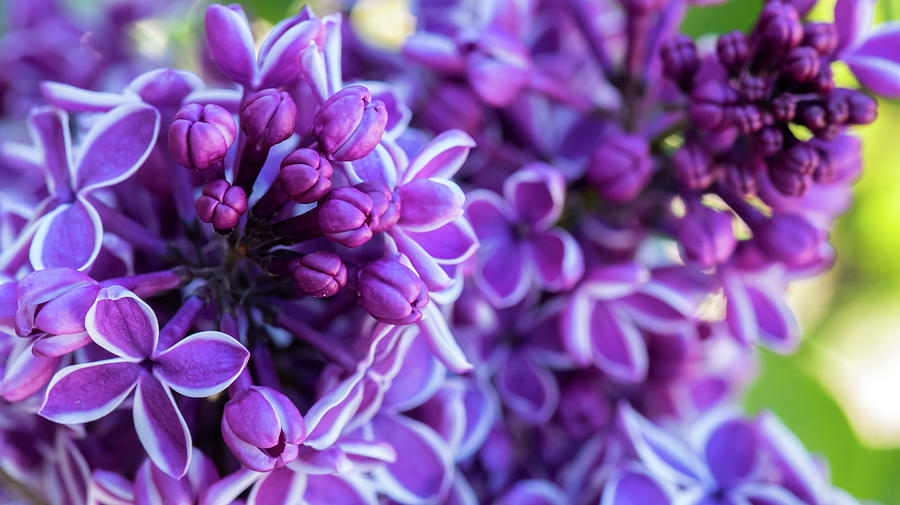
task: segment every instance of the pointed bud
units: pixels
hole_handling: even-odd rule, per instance
[[[386,108],[380,100],[372,101],[370,92],[365,86],[353,85],[342,89],[327,99],[322,105],[313,119],[312,134],[318,139],[319,147],[329,159],[336,161],[353,161],[366,156],[374,149],[384,134],[388,118]]]
[[[384,323],[400,325],[411,324],[421,319],[423,310],[429,301],[427,289],[423,281],[411,270],[396,260],[381,259],[367,265],[359,271],[357,279],[358,303],[376,319]]]
[[[813,48],[822,56],[829,56],[835,51],[838,41],[838,34],[836,25],[832,23],[816,22],[811,22],[804,25],[804,31],[803,44]]]
[[[720,62],[727,68],[731,70],[736,70],[743,66],[749,59],[749,47],[746,35],[739,31],[735,31],[718,37],[716,49]]]
[[[601,197],[616,203],[626,202],[632,199],[642,190],[649,180],[653,166],[649,150],[649,145],[646,139],[640,136],[625,134],[617,134],[606,139],[600,147],[596,149],[590,158],[587,177]]]
[[[715,80],[710,80],[696,87],[691,95],[691,102],[689,108],[689,114],[691,119],[699,128],[707,130],[715,130],[729,126],[729,106],[736,103],[738,99],[737,93],[727,83]]]
[[[261,149],[267,149],[289,138],[294,133],[297,113],[296,105],[290,95],[286,92],[270,88],[251,94],[241,108],[240,117],[241,129],[246,135],[248,144]]]
[[[819,56],[815,49],[805,46],[801,46],[792,50],[787,56],[784,63],[784,71],[785,75],[794,81],[800,83],[807,82],[815,79],[819,72],[820,66]]]
[[[372,198],[364,192],[354,187],[341,187],[332,190],[324,200],[318,206],[318,221],[322,232],[327,239],[348,247],[359,247],[371,239],[373,233],[369,225],[369,218],[374,205]]]
[[[684,89],[689,88],[700,65],[698,54],[693,39],[684,35],[679,34],[669,42],[662,47],[661,54],[665,75],[680,85]]]
[[[797,266],[805,264],[815,259],[818,255],[820,242],[825,238],[824,233],[799,215],[775,213],[772,218],[765,221],[754,229],[754,239],[764,253],[774,260],[781,261],[790,266]]]
[[[697,263],[706,269],[728,260],[736,247],[736,241],[732,227],[732,215],[726,212],[717,211],[707,207],[698,205],[696,209],[690,209],[685,217],[680,221],[678,229],[678,240],[682,246],[685,259]]]

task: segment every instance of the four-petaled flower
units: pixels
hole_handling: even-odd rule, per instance
[[[112,412],[134,391],[133,414],[136,431],[151,460],[162,470],[175,477],[183,476],[189,466],[192,443],[187,425],[178,408],[170,389],[186,396],[199,398],[215,395],[228,387],[243,370],[250,353],[232,337],[218,331],[206,331],[193,334],[177,342],[161,341],[157,319],[151,308],[133,293],[119,286],[111,286],[100,291],[86,318],[85,327],[95,343],[116,356],[110,359],[70,366],[58,372],[50,382],[39,413],[50,420],[66,424],[84,423],[98,419]]]

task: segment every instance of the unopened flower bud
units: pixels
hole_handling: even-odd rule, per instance
[[[372,198],[364,192],[354,187],[341,187],[332,190],[318,207],[318,221],[322,232],[327,239],[348,247],[359,247],[371,239],[373,233],[369,225],[369,218],[374,205]]]
[[[796,113],[797,101],[794,96],[786,93],[784,93],[777,96],[772,100],[771,109],[775,120],[781,122],[787,122],[792,121]]]
[[[404,325],[413,323],[422,318],[422,311],[429,301],[427,289],[423,281],[411,270],[396,260],[380,259],[367,265],[359,271],[357,280],[358,296],[358,303],[377,320],[390,324]]]
[[[353,85],[342,89],[327,99],[315,115],[311,132],[318,140],[319,146],[328,158],[337,161],[353,161],[368,155],[383,137],[388,118],[386,108],[380,100],[372,101],[370,92],[365,86]]]
[[[687,142],[674,153],[673,158],[675,172],[675,176],[681,184],[690,189],[698,190],[707,188],[714,181],[714,173],[712,159],[699,143],[695,142]]]
[[[811,81],[818,75],[820,66],[819,56],[814,48],[806,46],[802,46],[794,49],[788,54],[785,60],[784,67],[785,74],[794,81],[800,83]]]
[[[689,108],[690,119],[701,129],[712,130],[720,129],[729,125],[729,106],[737,101],[738,95],[727,83],[716,80],[710,80],[696,87],[691,95],[691,102]]]
[[[773,260],[781,261],[790,266],[799,266],[814,260],[818,254],[820,241],[825,237],[823,233],[800,215],[777,213],[770,218],[754,228],[754,239],[762,251]]]
[[[246,135],[248,144],[261,149],[267,149],[287,139],[293,134],[296,122],[297,110],[295,103],[288,93],[269,88],[259,91],[249,96],[246,102],[241,108],[240,117],[241,128]]]
[[[698,69],[700,64],[695,45],[693,39],[684,35],[677,35],[670,42],[663,46],[661,54],[665,75],[673,80],[685,89],[689,88]]]
[[[333,173],[333,166],[313,149],[302,148],[294,151],[283,159],[277,182],[288,197],[299,203],[311,203],[318,200],[328,193],[332,186],[331,177]]]
[[[809,22],[804,27],[803,45],[813,47],[821,56],[829,56],[835,51],[838,41],[838,32],[835,24],[822,22]]]
[[[744,65],[749,59],[749,48],[746,35],[739,31],[735,31],[718,37],[716,49],[720,62],[727,68],[733,70],[737,69]]]
[[[812,84],[815,92],[821,95],[828,95],[835,89],[835,83],[833,73],[830,67],[820,65],[820,69]]]
[[[347,268],[336,253],[325,251],[316,251],[305,255],[301,258],[290,261],[289,270],[302,290],[314,297],[320,298],[331,297],[347,284]]]
[[[802,196],[807,192],[813,181],[812,175],[784,170],[774,170],[770,168],[769,175],[773,184],[778,191],[783,194],[789,196]]]
[[[847,96],[847,101],[849,108],[849,112],[848,123],[858,125],[868,124],[874,121],[877,116],[877,102],[871,97],[862,92],[853,90]]]
[[[652,170],[652,161],[647,140],[639,136],[627,134],[617,134],[605,140],[601,146],[594,151],[590,159],[587,176],[601,197],[613,202],[619,203],[626,202],[632,199],[642,190],[649,180]]]
[[[518,40],[499,30],[487,29],[472,36],[468,33],[463,34],[459,43],[461,50],[466,54],[466,73],[469,84],[482,101],[494,107],[503,107],[509,105],[519,94],[529,81],[531,67],[527,48]]]
[[[738,128],[741,133],[746,134],[757,131],[763,127],[763,117],[758,107],[751,104],[743,104],[745,105],[736,106],[729,109],[730,121]]]
[[[802,174],[811,174],[815,169],[818,162],[818,156],[816,150],[806,143],[798,143],[785,150],[781,156],[776,160],[777,169]]]
[[[373,206],[368,219],[369,227],[373,233],[377,233],[385,231],[391,228],[399,220],[400,214],[400,196],[392,191],[385,183],[378,181],[367,181],[353,187],[367,194],[373,200]]]
[[[685,259],[697,263],[705,268],[712,267],[727,260],[737,246],[732,227],[732,217],[729,213],[698,205],[695,209],[690,209],[684,218],[680,221],[678,229],[678,240],[682,245]]]
[[[175,116],[168,133],[169,150],[177,163],[192,170],[203,171],[221,166],[228,150],[236,138],[237,128],[231,113],[217,105],[211,104],[203,105],[192,103],[184,106]]]
[[[207,184],[204,188],[201,195],[197,200],[195,205],[198,215],[203,222],[212,223],[215,230],[220,231],[226,231],[235,227],[247,209],[247,198],[245,192],[240,187],[230,185],[225,179],[218,179]]]
[[[821,105],[816,103],[802,106],[798,115],[797,122],[815,132],[816,132],[825,128],[828,122],[825,108]]]
[[[764,156],[771,156],[781,151],[784,143],[784,135],[780,128],[773,126],[767,126],[756,132],[753,137],[754,144],[757,148],[760,154]]]
[[[739,91],[740,95],[744,100],[753,102],[761,100],[767,95],[768,87],[765,79],[759,76],[745,75],[739,81]]]
[[[844,124],[849,120],[850,112],[849,104],[844,96],[837,95],[830,97],[825,106],[827,121],[833,124]]]
[[[751,156],[742,163],[728,163],[722,167],[722,181],[725,186],[737,194],[743,196],[752,195],[756,193],[758,189],[757,173],[766,169],[766,165],[761,156]]]
[[[260,386],[252,386],[239,393],[226,404],[222,420],[222,432],[224,440],[237,458],[250,469],[259,472],[265,472],[282,467],[297,458],[300,445],[306,437],[306,428],[303,418],[295,405],[283,394],[271,388]]]
[[[779,2],[769,2],[761,12],[755,34],[764,48],[771,53],[784,54],[799,45],[803,37],[803,27],[796,9],[793,5]]]

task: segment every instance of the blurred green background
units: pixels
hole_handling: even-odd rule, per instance
[[[832,238],[839,256],[834,269],[828,275],[796,284],[791,290],[791,301],[802,322],[806,335],[798,353],[788,356],[763,353],[759,381],[747,392],[743,402],[751,413],[767,408],[777,413],[811,451],[822,455],[830,467],[834,484],[859,498],[892,505],[900,505],[900,224],[900,178],[895,175],[900,164],[896,125],[900,124],[900,103],[885,101],[881,103],[879,122],[856,132],[863,137],[865,169],[850,210],[838,222]],[[749,30],[764,0],[733,0],[722,5],[691,8],[681,30],[696,37],[736,30]],[[243,0],[243,4],[256,15],[274,23],[307,2],[291,0]],[[365,20],[374,12],[381,14],[375,26],[394,23],[402,13],[404,0],[364,0],[367,15],[355,18]],[[878,0],[875,21],[900,20],[900,0]],[[832,21],[834,0],[820,0],[811,17]],[[855,85],[849,73],[839,68],[834,69],[840,84]],[[315,0],[311,2],[318,12],[334,6],[335,1]],[[412,29],[408,23],[401,28],[394,26],[394,32]]]

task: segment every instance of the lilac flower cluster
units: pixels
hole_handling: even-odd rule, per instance
[[[827,235],[834,219],[846,208],[860,167],[860,145],[850,127],[876,120],[876,95],[900,97],[900,32],[894,25],[871,29],[871,1],[837,0],[834,24],[803,20],[816,1],[768,0],[750,32],[722,34],[710,48],[676,32],[691,0],[416,1],[417,30],[398,52],[369,45],[340,12],[320,18],[308,8],[272,27],[260,42],[240,5],[210,5],[204,17],[207,77],[166,67],[142,73],[138,54],[59,67],[72,34],[16,61],[46,72],[33,81],[0,74],[16,86],[7,118],[11,135],[0,147],[0,469],[0,498],[56,505],[596,504],[849,505],[857,501],[831,485],[823,466],[772,413],[746,417],[734,408],[736,395],[753,376],[757,344],[782,353],[796,348],[800,330],[783,294],[790,280],[827,271],[833,258]],[[13,3],[8,45],[19,31],[71,25],[66,14],[50,0]],[[830,65],[845,61],[864,89],[836,87]],[[137,3],[104,33],[117,41],[127,21],[148,15]]]

